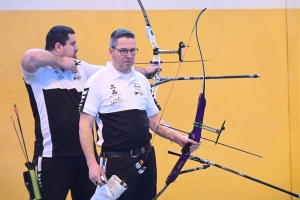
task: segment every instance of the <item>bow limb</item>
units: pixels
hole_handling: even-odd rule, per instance
[[[143,13],[143,14],[146,24],[145,30],[146,30],[147,37],[153,49],[153,57],[151,63],[153,65],[160,65],[161,62],[160,57],[159,46],[157,45],[155,36],[150,24],[147,14],[140,0],[137,0]],[[151,87],[152,93],[153,98],[155,103],[159,110],[161,110],[161,108],[157,101],[156,96],[156,95],[158,91],[158,87],[157,85]],[[149,75],[154,81],[155,84],[159,79],[158,72],[160,71],[156,71],[155,74],[149,74]]]

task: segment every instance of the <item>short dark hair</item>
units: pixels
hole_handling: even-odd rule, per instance
[[[115,30],[111,35],[110,40],[110,47],[115,47],[117,44],[117,40],[122,37],[131,38],[135,38],[135,35],[130,31],[126,29],[119,29]]]
[[[54,49],[56,43],[59,42],[62,46],[66,45],[66,42],[69,38],[68,34],[75,34],[75,31],[71,28],[67,26],[66,26],[58,25],[60,26],[55,26],[52,28],[51,28],[46,37],[46,43],[45,50],[49,50],[49,51]]]

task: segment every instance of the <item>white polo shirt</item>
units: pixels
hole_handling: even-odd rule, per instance
[[[96,117],[96,121],[99,127],[103,126],[102,135],[100,133],[98,145],[102,145],[102,150],[112,151],[119,150],[129,150],[141,147],[149,142],[152,136],[149,132],[149,122],[148,117],[152,116],[158,113],[159,111],[153,99],[149,82],[143,75],[135,71],[133,67],[131,69],[131,75],[129,79],[120,73],[113,67],[111,62],[108,62],[106,66],[103,70],[97,72],[89,78],[85,85],[81,101],[79,105],[79,111],[89,114]]]
[[[69,70],[62,71],[58,69],[50,67],[40,67],[36,73],[28,73],[22,67],[22,72],[28,93],[33,114],[35,121],[35,146],[34,155],[46,157],[56,157],[69,156],[84,155],[80,144],[79,135],[79,119],[78,106],[81,99],[81,95],[86,81],[91,75],[103,67],[92,65],[82,61],[78,68],[79,73],[75,75]]]

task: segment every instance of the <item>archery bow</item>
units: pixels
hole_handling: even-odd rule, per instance
[[[204,127],[203,122],[204,112],[206,104],[205,93],[205,75],[204,62],[200,45],[198,38],[198,34],[197,29],[198,21],[203,12],[207,9],[205,7],[198,15],[191,34],[187,44],[188,47],[192,34],[196,28],[196,36],[198,47],[200,54],[202,65],[203,76],[202,91],[199,96],[198,101],[197,113],[195,118],[194,127],[188,138],[198,142],[200,141],[202,128]],[[182,149],[182,154],[169,175],[166,181],[165,185],[161,190],[153,199],[157,199],[167,187],[170,184],[175,181],[179,174],[182,168],[186,162],[190,154],[190,149],[191,143],[187,143]],[[144,8],[140,0],[137,0],[140,6],[143,13],[144,18],[146,22],[146,30],[147,36],[150,42],[153,49],[153,60],[152,64],[160,64],[160,51],[158,46],[155,40],[155,37],[150,24],[148,17]],[[156,99],[157,88],[155,88],[152,94],[156,104],[158,105]],[[182,55],[181,59],[182,61],[185,54],[186,48],[183,55],[181,51],[186,45],[182,45],[182,48],[179,48],[180,54],[178,55]],[[160,79],[157,72],[154,77],[154,83]],[[218,136],[217,141],[222,131],[218,131]],[[220,130],[224,130],[224,122]],[[169,98],[173,87],[172,87],[168,97]],[[179,70],[178,68],[176,76],[177,76]],[[161,116],[162,118],[163,114],[162,112]],[[180,62],[179,69],[181,65]],[[167,105],[168,99],[166,103]]]
[[[283,189],[278,187],[262,181],[225,167],[211,162],[207,160],[195,157],[190,152],[189,147],[192,145],[189,143],[182,148],[182,154],[171,153],[180,157],[166,180],[165,185],[157,195],[152,199],[157,199],[170,184],[175,181],[178,175],[192,171],[206,168],[210,165],[217,167],[251,180],[257,182],[286,193],[298,198],[300,198],[300,195]],[[206,77],[205,75],[204,62],[198,38],[197,27],[198,21],[201,15],[206,9],[205,7],[199,14],[196,20],[192,33],[196,28],[196,37],[202,63],[203,77],[178,77],[168,78],[156,76],[153,84],[151,84],[152,87],[164,83],[171,81],[180,80],[196,80],[203,79],[202,92],[199,96],[196,117],[193,130],[189,135],[189,138],[195,141],[199,142],[201,137],[201,132],[205,125],[203,125],[204,112],[206,104],[205,93],[205,79],[233,78],[256,78],[261,76],[256,74],[250,75],[226,76],[216,76]],[[183,167],[188,158],[208,165],[200,167],[189,170],[181,171],[182,167]],[[154,36],[150,26],[149,20],[143,7],[140,0],[138,0],[144,15],[148,29],[146,28],[148,37],[151,42],[148,32]],[[157,44],[155,43],[157,50],[159,57],[159,52]],[[155,53],[155,49],[153,43],[151,43],[153,47]],[[184,54],[182,58],[183,61]],[[159,59],[159,63],[161,63]],[[220,135],[219,133],[218,139]]]
[[[203,122],[205,108],[206,104],[205,93],[205,72],[204,63],[199,41],[198,38],[197,27],[198,21],[201,15],[206,9],[205,7],[198,15],[193,29],[190,37],[191,39],[192,34],[196,28],[196,35],[198,47],[200,54],[200,55],[202,62],[203,79],[202,86],[202,91],[199,96],[198,101],[197,113],[196,114],[194,126],[192,131],[190,135],[189,133],[189,138],[193,140],[198,142],[200,141],[202,129],[201,126]],[[188,143],[183,147],[181,151],[182,153],[180,157],[167,178],[167,179],[164,186],[161,190],[153,199],[157,199],[170,184],[175,181],[182,168],[186,162],[190,155],[190,149],[191,143]]]

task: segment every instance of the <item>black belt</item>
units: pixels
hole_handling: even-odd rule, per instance
[[[106,158],[121,157],[126,156],[130,156],[134,158],[146,153],[151,152],[153,148],[150,143],[144,146],[145,147],[134,149],[129,151],[125,151],[109,152],[101,152],[100,157]]]

